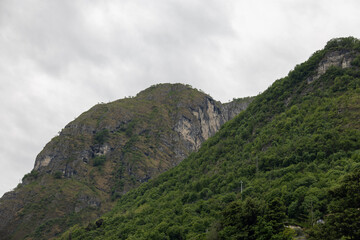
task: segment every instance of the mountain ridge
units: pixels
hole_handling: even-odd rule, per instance
[[[337,239],[349,237],[358,238],[359,203],[351,199],[360,199],[358,177],[360,165],[360,40],[350,37],[330,40],[324,49],[316,52],[305,62],[295,67],[288,76],[276,81],[265,91],[254,99],[247,109],[228,122],[212,137],[207,140],[197,152],[190,155],[181,164],[122,196],[115,207],[97,221],[87,226],[73,226],[59,239],[84,239],[88,238],[99,239],[291,239],[297,237],[312,239]],[[294,228],[284,226],[296,226],[303,233],[297,233]]]
[[[234,101],[231,105],[223,105],[213,99],[208,95],[197,90],[188,85],[176,84],[157,84],[141,92],[135,97],[119,100],[106,104],[98,104],[82,114],[63,128],[57,136],[52,139],[36,157],[33,170],[23,178],[23,182],[12,192],[4,194],[0,201],[0,232],[5,239],[32,238],[49,238],[61,232],[64,228],[73,224],[87,222],[98,217],[112,207],[116,199],[128,191],[162,172],[174,167],[192,152],[197,150],[203,141],[214,134],[229,118],[246,108],[252,98]]]

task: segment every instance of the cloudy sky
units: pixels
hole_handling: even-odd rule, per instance
[[[264,90],[275,80],[286,75],[295,65],[304,61],[315,51],[322,48],[330,38],[346,36],[360,37],[360,0],[256,0],[252,1],[234,0],[123,0],[116,1],[54,0],[0,0],[0,109],[0,195],[16,187],[23,175],[31,171],[36,156],[50,139],[56,135],[67,123],[98,102],[106,102],[133,95],[153,84],[168,82],[179,82],[189,84],[208,93],[216,99],[225,102],[235,97],[255,95]]]

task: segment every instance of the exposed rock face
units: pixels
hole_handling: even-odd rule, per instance
[[[199,106],[195,109],[192,109],[190,117],[182,116],[175,125],[175,131],[180,134],[181,139],[185,141],[188,149],[192,151],[198,150],[201,145],[201,143],[207,139],[218,131],[224,122],[224,117],[218,104],[214,100],[210,98],[205,98],[203,104]]]
[[[37,170],[42,167],[44,167],[48,166],[51,160],[51,157],[49,156],[45,156],[44,158],[40,160],[35,162],[35,164],[34,169]]]
[[[351,66],[351,62],[354,58],[354,54],[353,54],[349,51],[332,51],[325,55],[325,57],[321,60],[314,76],[311,77],[307,80],[309,84],[310,83],[320,78],[320,76],[324,74],[330,67],[335,66],[343,68],[348,68]]]
[[[0,201],[0,234],[9,238],[22,238],[28,234],[32,235],[40,225],[45,223],[48,229],[46,239],[62,231],[75,213],[79,219],[92,220],[111,207],[114,203],[109,200],[115,198],[164,171],[178,164],[192,152],[198,150],[203,142],[217,132],[224,123],[246,108],[253,98],[238,100],[223,105],[205,94],[189,87],[179,84],[162,84],[150,88],[140,93],[136,97],[117,101],[107,104],[98,104],[67,125],[57,137],[53,138],[37,156],[32,173],[24,177],[23,184],[12,193],[7,193]],[[56,228],[58,232],[51,231]],[[41,205],[41,209],[36,208]]]
[[[217,132],[223,124],[234,117],[242,111],[245,110],[252,100],[249,97],[248,101],[240,102],[235,100],[229,103],[221,105],[208,96],[201,105],[196,109],[192,110],[192,114],[191,118],[185,117],[183,115],[175,125],[175,129],[180,135],[183,140],[188,143],[189,150],[195,151],[199,149],[202,143]]]
[[[223,115],[225,119],[225,122],[230,120],[240,113],[241,112],[245,110],[253,100],[253,97],[245,97],[247,98],[235,99],[228,103],[223,104]]]

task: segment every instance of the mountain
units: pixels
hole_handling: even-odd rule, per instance
[[[188,157],[177,166],[121,196],[112,210],[86,226],[74,225],[59,239],[291,239],[295,237],[313,239],[359,239],[360,203],[360,40],[351,37],[330,40],[324,49],[316,52],[305,62],[297,66],[285,77],[276,81],[265,91],[254,99],[247,109],[225,124],[215,135],[204,142],[199,150]]]
[[[221,104],[202,92],[181,84],[159,84],[140,92],[136,97],[128,98],[105,104],[98,104],[65,126],[58,135],[51,140],[38,155],[31,173],[24,176],[22,183],[13,191],[6,193],[0,200],[0,239],[48,239],[59,234],[68,227],[77,224],[86,223],[97,218],[110,209],[115,204],[115,200],[134,188],[163,172],[176,166],[192,152],[197,151],[203,142],[218,131],[224,123],[245,109],[253,98],[238,99],[226,104]]]

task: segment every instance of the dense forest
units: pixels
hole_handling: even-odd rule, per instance
[[[216,135],[204,142],[200,150],[192,154],[176,167],[162,174],[119,198],[114,209],[97,220],[85,226],[75,225],[59,238],[64,239],[291,239],[305,235],[309,239],[360,239],[360,41],[353,37],[330,40],[324,49],[316,52],[305,62],[297,66],[285,77],[276,81],[265,91],[256,97],[246,110],[224,125]],[[339,59],[343,56],[344,60],[339,64],[326,64],[332,59]],[[349,60],[351,64],[345,64],[345,60]]]

